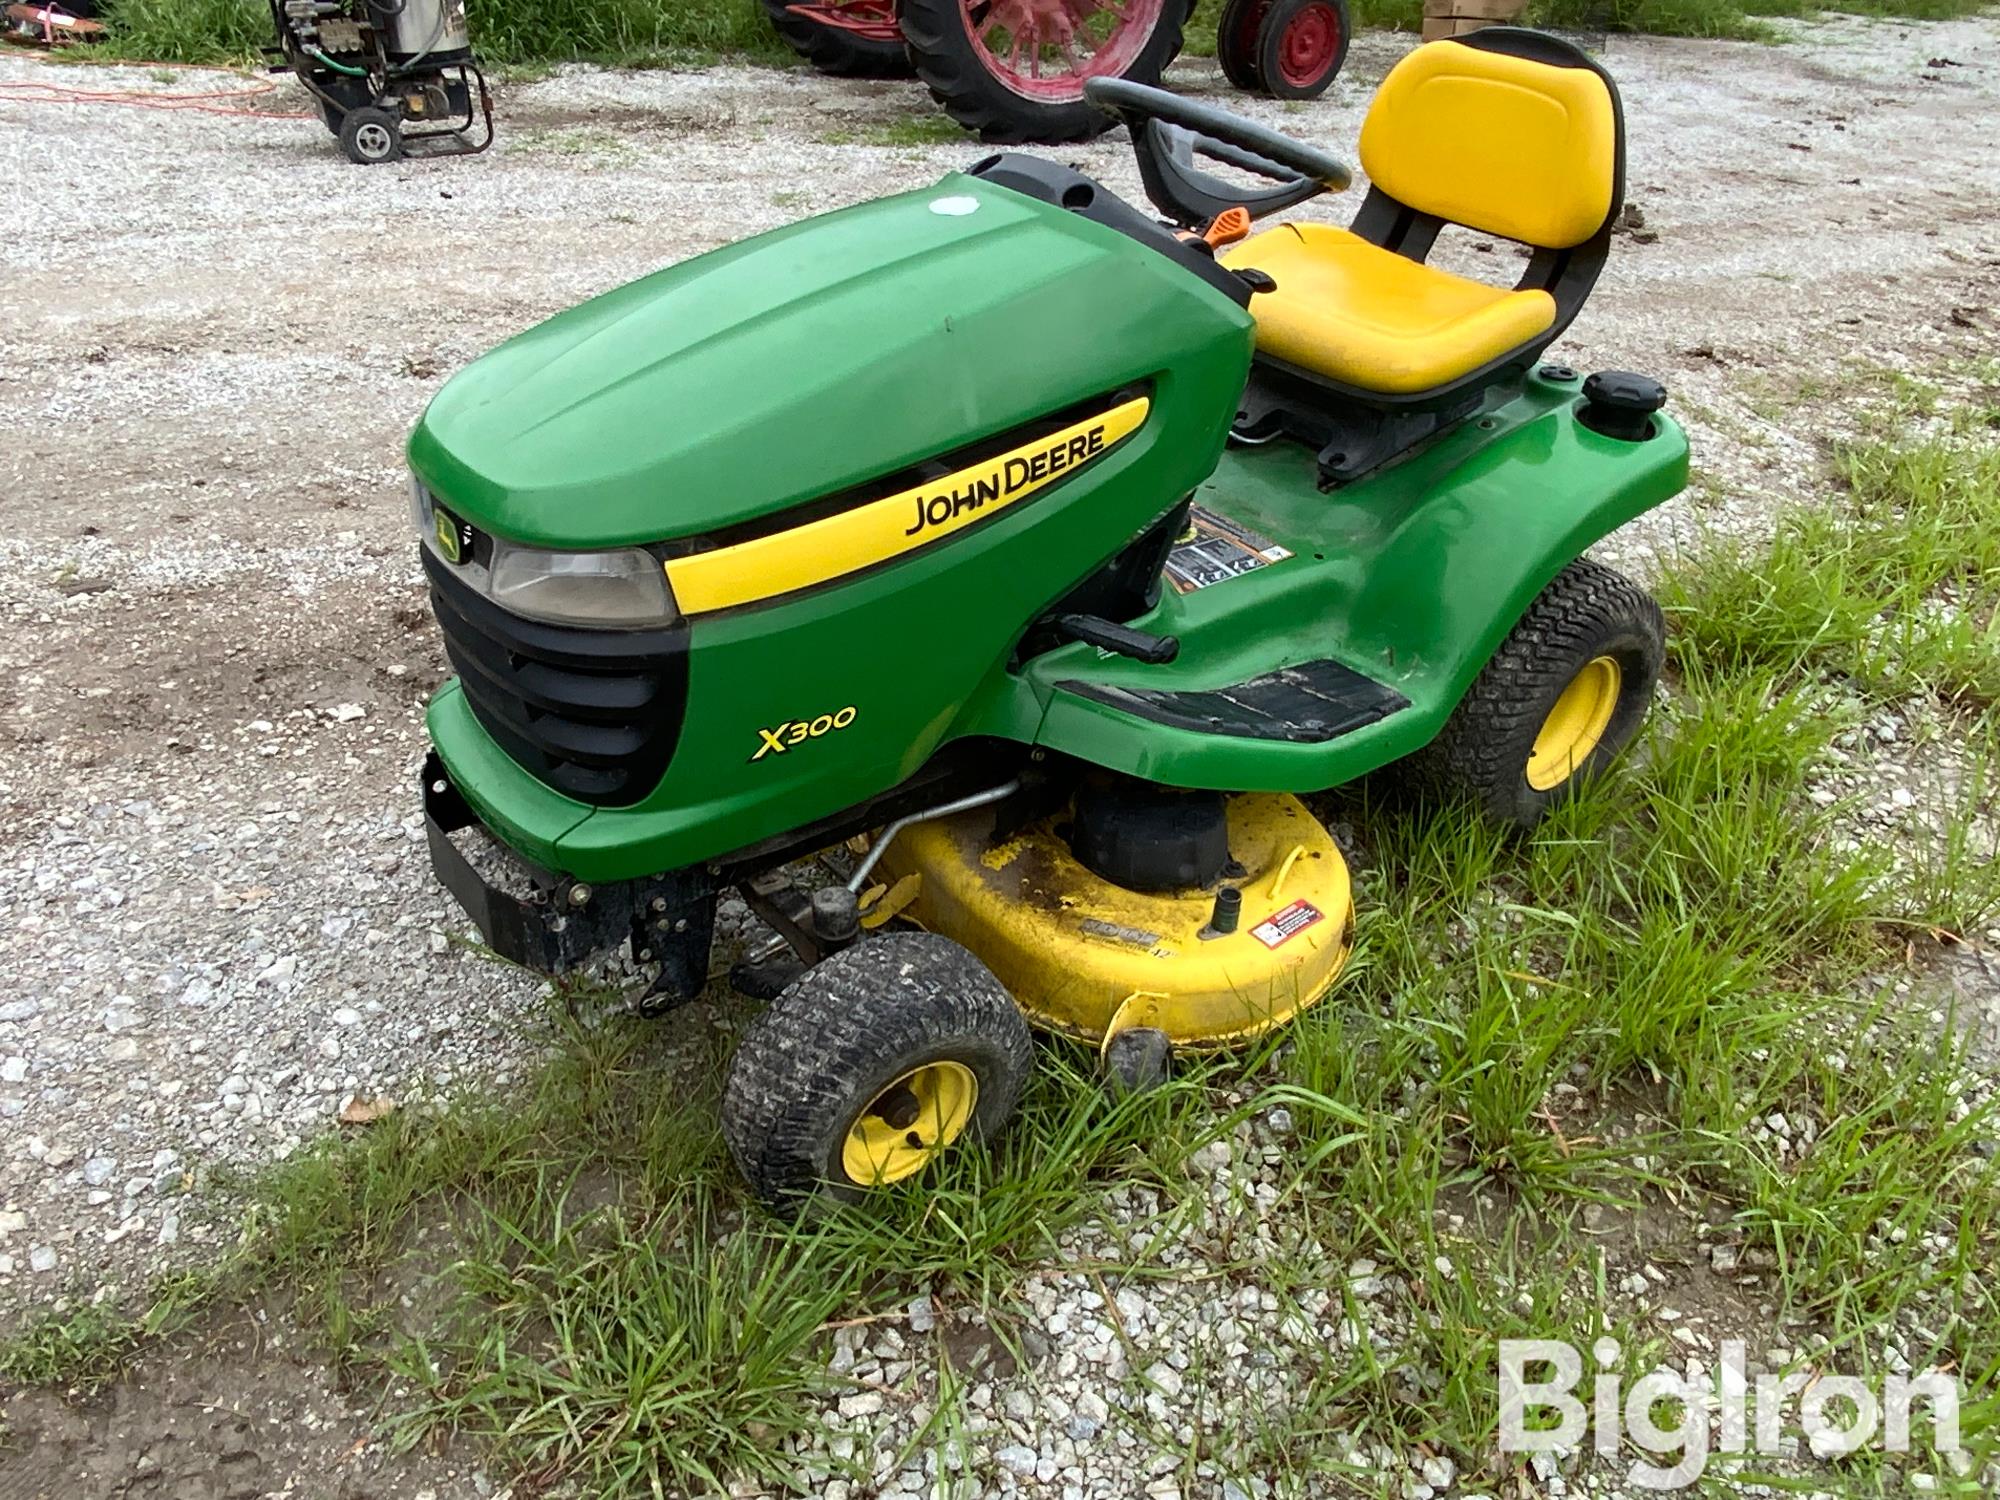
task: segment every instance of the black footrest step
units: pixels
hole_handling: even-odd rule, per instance
[[[1201,691],[1178,691],[1136,688],[1074,680],[1058,683],[1063,690],[1169,727],[1217,735],[1320,744],[1377,722],[1409,706],[1409,700],[1392,688],[1331,659],[1293,665],[1228,687]]]

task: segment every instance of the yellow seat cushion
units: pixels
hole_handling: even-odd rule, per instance
[[[1258,350],[1277,359],[1360,389],[1392,394],[1413,394],[1441,386],[1511,351],[1554,326],[1556,303],[1546,291],[1496,288],[1450,274],[1380,248],[1346,230],[1311,224],[1286,224],[1246,240],[1220,257],[1228,267],[1261,269],[1275,279],[1277,290],[1252,297]]]
[[[1372,184],[1399,202],[1446,220],[1532,246],[1570,248],[1596,235],[1612,210],[1619,132],[1617,105],[1605,80],[1589,68],[1555,66],[1455,41],[1438,41],[1418,47],[1395,65],[1378,90],[1360,131],[1359,159]]]

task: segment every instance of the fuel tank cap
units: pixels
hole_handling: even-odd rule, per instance
[[[1652,415],[1665,405],[1666,388],[1656,379],[1628,371],[1608,370],[1592,373],[1583,384],[1584,405],[1579,415],[1585,425],[1602,434],[1623,441],[1643,441],[1654,433]]]

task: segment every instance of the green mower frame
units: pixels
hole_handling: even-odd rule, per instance
[[[745,1039],[724,1107],[737,1160],[766,1196],[855,1191],[920,1170],[946,1144],[1004,1121],[1027,1065],[1022,1017],[1098,1042],[1125,1083],[1157,1075],[1166,1048],[1254,1033],[1320,998],[1344,958],[1351,913],[1338,853],[1295,798],[1409,759],[1429,783],[1523,824],[1607,761],[1638,727],[1660,666],[1660,615],[1639,590],[1580,554],[1685,484],[1688,446],[1649,381],[1579,375],[1526,347],[1440,400],[1386,409],[1335,391],[1315,410],[1337,434],[1326,444],[1241,424],[1267,363],[1256,352],[1258,273],[1222,263],[1200,233],[1221,183],[1191,165],[1192,151],[1263,173],[1278,185],[1237,199],[1259,216],[1347,182],[1345,168],[1307,146],[1160,92],[1116,83],[1092,95],[1127,118],[1162,225],[1080,174],[1028,156],[998,155],[932,186],[779,229],[662,271],[559,315],[478,360],[443,387],[409,441],[424,562],[455,677],[432,700],[425,794],[437,871],[501,954],[558,972],[628,943],[664,1007],[708,984],[717,893],[734,886],[777,936],[734,971],[741,989],[778,999]],[[818,892],[786,879],[786,864],[867,834],[873,846]],[[526,868],[509,887],[467,855],[464,831],[483,828]],[[1484,45],[1580,68],[1558,44],[1515,32]],[[1383,447],[1364,473],[1340,447],[1345,430]]]

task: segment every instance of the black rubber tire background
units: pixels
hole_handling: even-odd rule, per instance
[[[1608,765],[1636,733],[1649,709],[1664,657],[1664,622],[1658,605],[1644,590],[1618,572],[1585,558],[1565,567],[1537,597],[1475,681],[1437,738],[1406,763],[1411,782],[1425,793],[1470,800],[1496,821],[1526,828]],[[1602,654],[1617,659],[1623,673],[1619,701],[1597,747],[1572,776],[1554,788],[1539,791],[1528,784],[1525,770],[1537,733],[1557,699],[1581,667]]]
[[[1247,92],[1264,93],[1264,83],[1258,71],[1256,40],[1257,22],[1272,0],[1227,0],[1217,23],[1217,60],[1225,76],[1232,85]]]
[[[1315,99],[1323,94],[1343,67],[1352,39],[1351,17],[1345,0],[1324,0],[1338,12],[1341,28],[1340,45],[1331,65],[1311,89],[1302,91],[1287,85],[1276,63],[1282,33],[1297,13],[1315,0],[1272,0],[1260,18],[1254,45],[1255,67],[1262,90],[1273,98],[1300,100]]]
[[[875,41],[788,12],[784,0],[762,0],[763,8],[780,38],[795,52],[821,72],[832,76],[864,78],[909,77],[913,70],[903,43]]]
[[[845,1135],[862,1108],[900,1075],[925,1062],[947,1059],[969,1066],[979,1081],[973,1120],[953,1148],[993,1136],[1010,1118],[1033,1065],[1033,1041],[1025,1021],[1008,992],[973,953],[944,937],[918,932],[875,935],[811,968],[748,1026],[740,1042],[723,1089],[722,1131],[738,1167],[760,1198],[777,1207],[822,1193],[853,1201],[869,1190],[849,1183],[839,1163]]]
[[[1060,143],[1089,140],[1111,129],[1118,121],[1081,100],[1056,104],[1031,101],[1005,87],[981,62],[964,22],[961,0],[901,0],[899,13],[912,64],[936,101],[959,123],[985,141],[1006,144],[1029,142]],[[1165,0],[1158,26],[1124,77],[1153,86],[1180,50],[1189,6],[1185,0]]]

